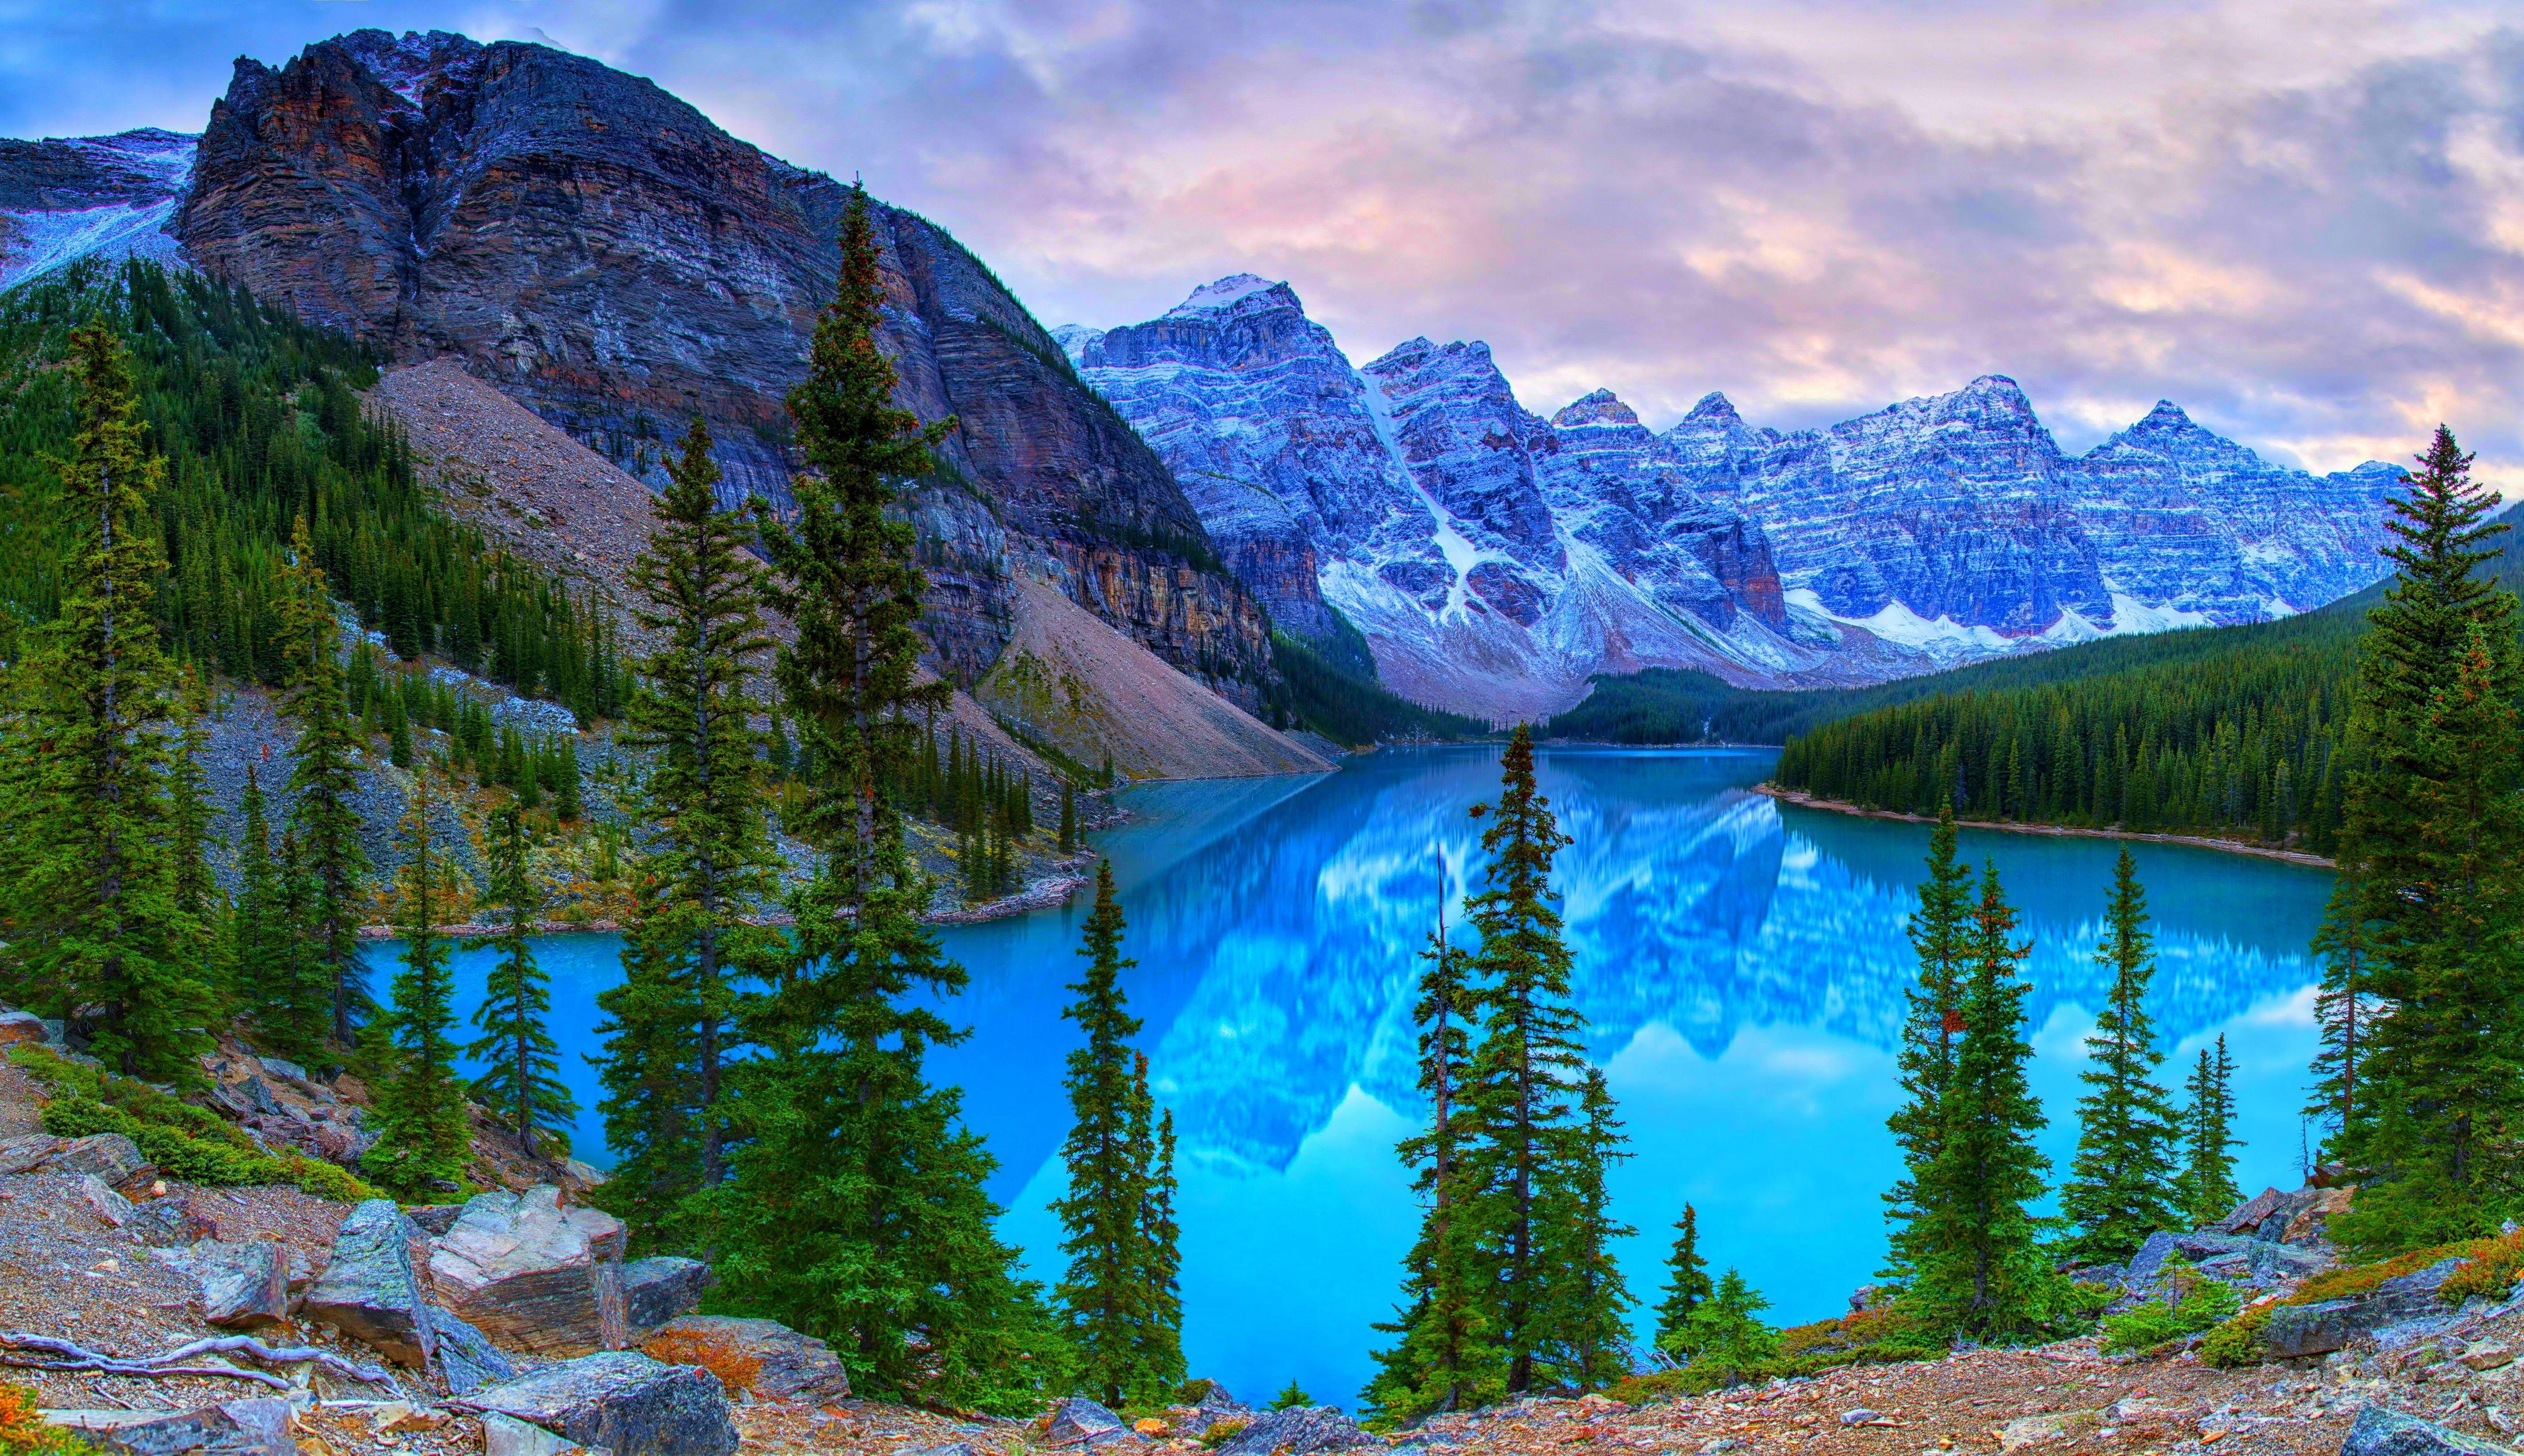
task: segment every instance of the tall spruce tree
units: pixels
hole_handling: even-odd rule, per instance
[[[2325,1129],[2325,1146],[2335,1149],[2358,1145],[2371,1130],[2372,1111],[2370,1092],[2362,1076],[2372,1038],[2376,1006],[2367,974],[2362,884],[2356,872],[2343,865],[2326,904],[2325,917],[2310,946],[2323,967],[2314,1008],[2320,1043],[2313,1069],[2315,1082],[2306,1113]]]
[[[2212,1045],[2201,1047],[2194,1072],[2187,1085],[2188,1101],[2183,1113],[2185,1162],[2176,1187],[2184,1215],[2193,1226],[2202,1228],[2225,1218],[2242,1199],[2234,1178],[2234,1149],[2242,1144],[2233,1137],[2232,1061],[2222,1034]]]
[[[2178,1126],[2170,1099],[2154,1076],[2162,1059],[2144,1001],[2155,970],[2145,898],[2129,849],[2119,851],[2107,915],[2107,933],[2095,958],[2112,976],[2107,1001],[2086,1043],[2091,1065],[2080,1077],[2090,1091],[2078,1103],[2079,1140],[2069,1179],[2061,1189],[2060,1209],[2069,1231],[2062,1251],[2079,1263],[2124,1261],[2153,1233],[2181,1223],[2173,1204]]]
[[[1468,956],[1446,938],[1442,885],[1439,918],[1423,958],[1413,1014],[1419,1030],[1418,1088],[1431,1109],[1427,1128],[1398,1142],[1396,1151],[1415,1172],[1413,1188],[1423,1207],[1420,1233],[1405,1258],[1404,1300],[1394,1321],[1374,1328],[1398,1337],[1391,1347],[1376,1352],[1379,1371],[1362,1396],[1367,1405],[1384,1419],[1397,1421],[1489,1404],[1505,1389],[1505,1361],[1495,1342],[1486,1338],[1488,1296],[1479,1219],[1485,1208],[1463,1153],[1474,1127],[1460,1096],[1471,1056],[1470,1030],[1478,1011],[1464,973]]]
[[[1143,1329],[1152,1320],[1151,1289],[1143,1282],[1150,1232],[1145,1207],[1153,1155],[1144,1089],[1135,1085],[1132,1041],[1142,1025],[1128,1012],[1119,973],[1137,962],[1120,954],[1124,924],[1108,860],[1098,864],[1095,898],[1079,952],[1088,961],[1061,1015],[1079,1026],[1086,1042],[1067,1055],[1064,1084],[1072,1110],[1072,1126],[1062,1147],[1067,1191],[1049,1205],[1065,1234],[1060,1248],[1071,1261],[1053,1292],[1064,1308],[1079,1380],[1108,1405],[1151,1403],[1165,1394],[1167,1375],[1142,1365]]]
[[[1686,1201],[1680,1218],[1674,1225],[1676,1235],[1667,1262],[1669,1273],[1664,1298],[1660,1301],[1654,1339],[1660,1349],[1673,1350],[1675,1341],[1687,1329],[1692,1313],[1714,1292],[1706,1259],[1699,1252],[1696,1209]]]
[[[1621,1283],[1589,1284],[1561,1260],[1567,1247],[1554,1238],[1583,1207],[1587,1184],[1601,1172],[1582,1105],[1587,1070],[1570,980],[1572,962],[1549,883],[1553,857],[1569,842],[1536,786],[1531,733],[1520,724],[1502,755],[1502,790],[1494,804],[1475,806],[1489,821],[1481,840],[1489,858],[1485,890],[1469,901],[1468,913],[1481,939],[1469,974],[1481,1023],[1462,1094],[1471,1129],[1462,1152],[1469,1181],[1480,1189],[1488,1326],[1505,1358],[1505,1391],[1519,1395],[1569,1377],[1554,1363],[1582,1332],[1629,1303]]]
[[[1924,1328],[1948,1338],[2008,1339],[2032,1335],[2061,1313],[2067,1289],[2039,1242],[2044,1224],[2027,1206],[2043,1197],[2047,1161],[2032,1141],[2046,1121],[2025,1078],[2030,1055],[2023,1003],[2030,988],[2019,969],[2031,946],[2015,942],[2016,913],[2005,897],[1995,866],[1985,866],[1968,932],[1967,960],[1957,1010],[1961,1026],[1952,1070],[1941,1096],[1936,1153],[1917,1176],[1913,1195],[1916,1211],[1905,1234],[1910,1264],[1905,1305]]]
[[[1920,1252],[1914,1233],[1921,1227],[1920,1181],[1939,1155],[1945,1129],[1945,1095],[1954,1076],[1959,1041],[1966,1027],[1962,1009],[1966,980],[1972,961],[1972,875],[1958,853],[1956,823],[1951,802],[1944,803],[1931,836],[1926,874],[1907,929],[1917,964],[1917,983],[1906,993],[1906,1013],[1897,1068],[1906,1098],[1886,1123],[1903,1157],[1903,1172],[1885,1197],[1892,1226],[1886,1275],[1905,1282],[1917,1271]]]
[[[331,1039],[345,1050],[354,1044],[360,1020],[371,1009],[366,968],[359,946],[360,905],[368,870],[356,796],[361,732],[346,704],[336,612],[304,514],[294,524],[280,608],[288,649],[283,707],[299,723],[289,786],[296,798],[291,819],[312,895],[308,910],[309,947],[327,978]]]
[[[1613,1253],[1614,1242],[1637,1232],[1612,1217],[1607,1174],[1611,1163],[1628,1155],[1606,1080],[1599,1069],[1587,1066],[1579,1100],[1581,1147],[1550,1226],[1555,1254],[1569,1287],[1569,1316],[1556,1332],[1558,1346],[1553,1362],[1567,1383],[1587,1390],[1606,1386],[1629,1372],[1627,1314],[1632,1302]]]
[[[578,1114],[575,1100],[559,1074],[558,1048],[548,1028],[551,1007],[549,976],[537,965],[532,937],[542,896],[530,868],[530,846],[521,811],[511,802],[495,811],[488,836],[486,898],[502,911],[500,932],[490,942],[501,957],[489,974],[472,1022],[482,1035],[465,1049],[465,1056],[486,1066],[469,1090],[490,1115],[488,1120],[512,1136],[529,1158],[560,1159],[569,1152],[568,1131]]]
[[[643,1254],[707,1246],[696,1223],[704,1211],[692,1205],[700,1149],[698,1044],[700,1020],[678,916],[655,913],[670,883],[642,860],[631,866],[633,915],[625,928],[621,955],[623,978],[596,996],[605,1018],[595,1029],[605,1050],[598,1067],[607,1145],[617,1158],[612,1174],[597,1192],[598,1201],[630,1225],[633,1245]]]
[[[895,404],[896,372],[878,341],[883,292],[873,217],[862,189],[846,199],[839,295],[816,324],[805,380],[788,397],[799,451],[811,470],[795,478],[795,517],[760,521],[775,579],[771,600],[797,627],[774,669],[814,772],[799,781],[790,828],[819,855],[815,874],[789,897],[796,927],[780,981],[752,1021],[765,1051],[738,1068],[751,1139],[733,1157],[734,1179],[710,1194],[720,1230],[722,1299],[831,1340],[861,1391],[918,1391],[921,1399],[1005,1409],[1025,1405],[1057,1372],[1061,1348],[1038,1290],[1014,1276],[1015,1251],[997,1241],[986,1181],[995,1162],[962,1124],[958,1092],[931,1085],[923,1069],[928,1048],[964,1036],[920,998],[955,994],[967,980],[921,922],[931,889],[907,852],[900,810],[885,789],[900,782],[919,736],[918,713],[946,701],[946,685],[919,681],[921,591],[913,526],[897,515],[898,481],[927,475],[949,422],[927,426]]]
[[[777,977],[778,939],[746,919],[776,893],[778,860],[767,827],[762,737],[750,723],[758,708],[748,690],[770,649],[761,614],[763,580],[750,550],[753,532],[746,516],[718,508],[711,435],[698,415],[691,423],[655,511],[659,523],[634,566],[635,617],[657,646],[640,664],[624,742],[651,752],[639,798],[652,831],[647,850],[660,896],[645,912],[639,955],[672,955],[685,963],[672,979],[682,993],[667,1000],[632,996],[624,1004],[692,1018],[692,1069],[698,1085],[676,1102],[692,1109],[699,1142],[697,1159],[681,1166],[693,1189],[715,1188],[726,1178],[725,1067],[735,1053],[741,982]]]
[[[21,767],[14,925],[1,951],[14,999],[72,1015],[95,1007],[90,1052],[118,1071],[154,1080],[194,1081],[214,1005],[204,926],[186,906],[177,838],[192,809],[177,804],[172,787],[181,704],[152,613],[153,583],[167,567],[151,529],[153,498],[165,484],[166,461],[145,448],[128,354],[102,321],[73,331],[68,362],[77,424],[72,455],[52,461],[60,480],[61,529],[68,541],[57,618],[32,634],[31,653],[16,677],[30,752]]]
[[[1141,1169],[1137,1213],[1141,1232],[1136,1241],[1137,1267],[1134,1275],[1143,1311],[1134,1330],[1133,1363],[1146,1390],[1165,1400],[1183,1383],[1187,1371],[1181,1336],[1183,1314],[1180,1279],[1180,1231],[1174,1206],[1179,1185],[1175,1173],[1176,1137],[1172,1109],[1158,1109],[1148,1084],[1148,1061],[1144,1052],[1133,1052],[1130,1140],[1134,1163]]]
[[[376,1096],[379,1141],[362,1158],[363,1167],[385,1187],[411,1192],[450,1190],[461,1184],[470,1139],[463,1091],[455,1071],[454,1010],[449,939],[439,928],[447,874],[431,835],[432,787],[427,773],[419,775],[398,833],[407,859],[397,881],[395,928],[403,939],[402,968],[393,979],[390,1009],[378,1018],[366,1046],[379,1075]]]
[[[2354,917],[2333,916],[2333,953],[2354,943],[2377,1014],[2360,1026],[2367,1039],[2354,1070],[2366,1089],[2366,1109],[2333,1136],[2333,1149],[2361,1170],[2359,1196],[2332,1231],[2350,1248],[2372,1255],[2484,1232],[2516,1203],[2517,1156],[2502,1130],[2518,1116],[2519,1002],[2524,991],[2515,948],[2524,907],[2524,814],[2519,814],[2516,705],[2524,691],[2514,594],[2477,574],[2506,522],[2488,518],[2497,499],[2469,478],[2470,459],[2442,425],[2396,502],[2387,555],[2398,572],[2361,644],[2357,700],[2371,751],[2349,795],[2340,864],[2359,893]]]

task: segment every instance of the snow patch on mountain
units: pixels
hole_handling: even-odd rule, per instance
[[[154,128],[139,128],[109,136],[58,139],[17,144],[41,158],[43,206],[0,209],[0,289],[46,275],[82,257],[142,257],[172,266],[180,262],[175,241],[167,231],[178,198],[190,180],[198,137]]]

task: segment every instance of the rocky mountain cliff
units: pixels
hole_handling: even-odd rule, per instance
[[[1335,652],[1354,627],[1387,684],[1420,701],[1501,717],[1546,712],[1581,697],[1587,673],[1658,665],[1705,667],[1745,683],[1829,670],[1840,634],[1828,624],[1799,624],[1788,614],[1767,539],[1743,513],[1693,489],[1662,447],[1616,399],[1592,396],[1548,422],[1524,410],[1483,345],[1415,340],[1354,368],[1286,285],[1240,274],[1203,287],[1159,319],[1119,329],[1058,331],[1084,376],[1116,404],[1174,468],[1228,558],[1285,624]]]
[[[241,58],[198,143],[157,132],[156,153],[182,162],[155,191],[129,184],[114,199],[117,138],[27,144],[0,157],[0,200],[46,220],[68,217],[67,205],[164,208],[153,247],[412,360],[451,356],[654,484],[684,417],[697,407],[712,418],[731,498],[750,490],[784,503],[791,464],[783,395],[802,374],[805,340],[837,275],[843,187],[739,141],[653,83],[548,46],[366,29],[318,43],[279,68]],[[888,342],[902,373],[904,402],[927,417],[960,420],[917,505],[934,578],[930,631],[945,669],[969,684],[989,669],[1012,630],[1010,577],[1037,575],[1174,664],[1250,708],[1274,674],[1266,614],[1215,558],[1200,518],[1161,461],[1074,372],[1053,340],[977,259],[925,218],[879,205]]]
[[[1545,420],[1524,410],[1483,344],[1412,341],[1354,368],[1286,285],[1243,273],[1204,286],[1159,319],[1110,330],[1056,330],[1081,371],[1166,457],[1235,567],[1284,621],[1335,646],[1345,618],[1396,689],[1444,707],[1501,715],[1553,711],[1582,697],[1587,674],[1651,666],[1700,667],[1742,685],[1863,682],[2118,632],[2261,620],[2316,607],[2372,581],[2394,467],[2374,463],[2324,478],[2273,464],[2195,424],[2169,403],[2080,458],[2063,455],[2014,381],[1996,375],[1818,431],[1756,430],[1715,393],[1661,435],[1608,391],[1591,392]]]

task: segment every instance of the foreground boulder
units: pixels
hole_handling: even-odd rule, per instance
[[[2368,1405],[2360,1411],[2341,1446],[2341,1456],[2512,1456],[2512,1452],[2501,1444],[2456,1432],[2446,1427],[2393,1411],[2379,1405]]]
[[[288,1261],[277,1244],[265,1238],[232,1243],[207,1238],[179,1251],[159,1256],[193,1275],[200,1286],[205,1322],[225,1330],[250,1330],[278,1324],[289,1318]]]
[[[414,1279],[410,1249],[421,1233],[390,1199],[373,1199],[360,1203],[340,1228],[329,1262],[307,1294],[301,1312],[307,1320],[331,1326],[373,1346],[386,1357],[411,1368],[426,1368],[434,1339]]]
[[[512,1361],[478,1330],[441,1308],[425,1305],[423,1313],[431,1332],[434,1357],[452,1394],[461,1397],[482,1386],[514,1379],[517,1373]]]
[[[118,1191],[132,1196],[146,1195],[158,1179],[158,1170],[129,1138],[118,1133],[105,1133],[74,1139],[58,1148],[42,1164],[44,1171],[73,1175],[93,1175]]]
[[[697,1309],[710,1282],[710,1268],[702,1261],[683,1257],[656,1256],[624,1263],[621,1276],[627,1323],[636,1336],[643,1336]]]
[[[1298,1456],[1313,1452],[1344,1450],[1384,1444],[1382,1438],[1365,1431],[1333,1407],[1301,1407],[1264,1413],[1254,1418],[1229,1441],[1217,1448],[1221,1456],[1273,1456],[1277,1453]]]
[[[438,1295],[447,1308],[506,1347],[545,1355],[563,1356],[623,1347],[630,1342],[620,1262],[627,1231],[617,1218],[593,1208],[560,1206],[560,1189],[545,1185],[521,1194],[494,1191],[473,1197],[440,1239],[427,1264]]]
[[[1246,1419],[1252,1414],[1249,1408],[1237,1401],[1223,1384],[1213,1381],[1208,1383],[1199,1399],[1186,1418],[1176,1423],[1177,1430],[1188,1434],[1200,1435],[1222,1421]]]
[[[698,1366],[710,1372],[732,1392],[747,1392],[758,1398],[797,1401],[819,1405],[847,1398],[850,1392],[847,1369],[825,1341],[800,1333],[772,1320],[712,1316],[684,1316],[670,1321],[642,1344],[643,1353],[669,1364]],[[1106,1411],[1105,1419],[1118,1429],[1121,1421]]]
[[[2438,1312],[2443,1308],[2436,1292],[2462,1261],[2449,1258],[2420,1271],[2384,1281],[2369,1294],[2273,1308],[2261,1334],[2262,1342],[2274,1358],[2292,1358],[2340,1350],[2355,1338],[2403,1321]]]
[[[298,1448],[291,1434],[292,1405],[284,1398],[234,1400],[176,1415],[142,1412],[67,1412],[56,1418],[59,1424],[78,1432],[93,1447],[128,1456],[171,1456],[197,1452],[212,1456],[297,1456]]]
[[[575,1358],[522,1378],[476,1389],[461,1400],[475,1409],[509,1415],[587,1446],[601,1447],[618,1456],[731,1456],[739,1444],[727,1397],[718,1380],[706,1371],[665,1364],[638,1352],[607,1351]]]
[[[1116,1442],[1140,1443],[1141,1438],[1125,1425],[1119,1416],[1099,1403],[1083,1397],[1071,1397],[1057,1402],[1049,1413],[1043,1444],[1055,1447],[1076,1446],[1096,1446]]]
[[[63,1140],[46,1135],[35,1134],[0,1141],[0,1175],[24,1174],[38,1169],[62,1145]]]

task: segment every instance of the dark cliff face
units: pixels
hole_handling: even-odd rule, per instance
[[[730,491],[787,500],[786,391],[802,376],[805,342],[836,279],[843,188],[740,142],[654,83],[545,46],[364,30],[315,45],[279,70],[242,59],[209,124],[174,231],[197,266],[413,358],[451,354],[591,445],[650,475],[693,408],[711,416]],[[888,290],[887,328],[910,409],[960,421],[916,508],[935,583],[931,628],[944,666],[969,682],[1006,641],[1006,571],[1051,576],[1074,600],[1250,706],[1270,669],[1267,618],[1214,561],[1200,519],[1164,464],[1073,372],[1051,338],[968,252],[925,218],[878,208]]]

